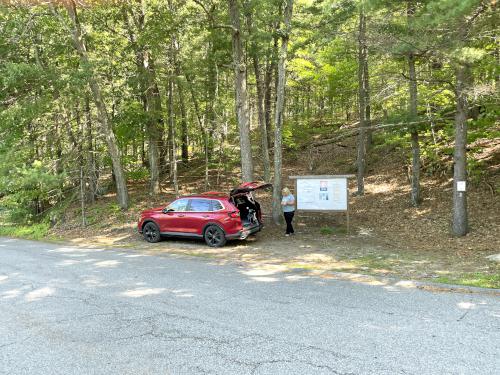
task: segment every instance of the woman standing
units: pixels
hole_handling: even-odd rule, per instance
[[[289,236],[290,234],[294,234],[294,230],[292,225],[292,221],[294,216],[295,206],[295,199],[293,195],[289,189],[286,186],[282,191],[282,199],[281,204],[283,211],[287,227],[286,228],[286,236]]]

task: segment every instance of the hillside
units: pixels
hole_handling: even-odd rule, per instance
[[[116,204],[114,194],[105,195],[87,210],[88,227],[81,228],[81,207],[76,203],[66,212],[64,217],[50,232],[52,236],[68,239],[77,244],[99,246],[108,245],[139,248],[144,250],[214,257],[226,261],[249,262],[255,266],[264,264],[276,266],[286,264],[292,268],[343,271],[388,275],[419,279],[431,279],[460,282],[460,275],[481,275],[498,287],[498,265],[485,258],[500,250],[500,201],[493,186],[498,186],[499,180],[498,169],[500,157],[498,143],[490,142],[480,156],[488,162],[484,183],[471,184],[469,192],[470,232],[466,237],[457,238],[450,235],[452,179],[432,176],[424,177],[422,183],[423,202],[417,209],[409,205],[409,188],[405,156],[407,151],[391,147],[382,148],[374,147],[370,153],[369,171],[366,181],[366,196],[350,196],[351,230],[349,234],[345,233],[345,215],[340,213],[330,214],[299,213],[296,222],[299,234],[292,240],[281,237],[281,230],[270,224],[270,192],[259,193],[258,198],[263,206],[267,227],[254,239],[232,243],[222,249],[209,249],[201,242],[169,240],[153,245],[145,243],[136,231],[136,221],[142,209],[165,204],[174,198],[172,186],[166,179],[162,184],[162,194],[155,200],[147,193],[147,182],[133,182],[130,190],[132,206],[128,212],[122,212]],[[354,162],[355,148],[351,141],[341,145],[322,146],[316,153],[313,172],[309,170],[310,161],[300,157],[302,151],[288,151],[283,176],[302,174],[341,174],[349,172]],[[180,169],[181,195],[204,191],[203,166]],[[217,171],[211,171],[211,190],[229,191],[238,181],[232,171],[220,172],[220,184],[215,186]],[[354,189],[355,180],[351,180],[351,193]],[[473,285],[484,285],[471,281]]]

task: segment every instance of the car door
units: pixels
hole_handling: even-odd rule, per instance
[[[202,198],[191,198],[188,208],[189,226],[193,233],[198,235],[202,235],[203,229],[207,223],[214,220],[212,209],[212,199]]]
[[[187,209],[189,203],[189,199],[185,198],[181,198],[168,205],[163,211],[160,221],[160,231],[163,233],[184,232],[186,223],[185,220]]]

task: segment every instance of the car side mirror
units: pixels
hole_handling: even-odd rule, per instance
[[[164,213],[173,212],[174,210],[174,209],[166,207],[167,208],[165,208],[161,211]]]

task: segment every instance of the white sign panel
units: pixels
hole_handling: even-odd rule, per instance
[[[327,210],[347,211],[348,203],[347,178],[327,178],[310,179],[312,178],[303,179],[297,178],[297,209],[302,210]]]
[[[466,190],[466,181],[457,181],[457,191],[460,192],[465,192]]]

